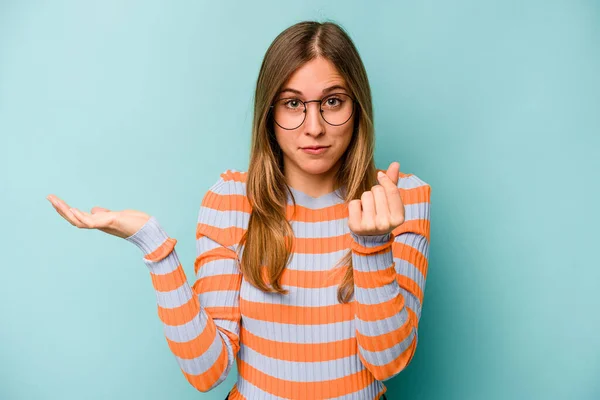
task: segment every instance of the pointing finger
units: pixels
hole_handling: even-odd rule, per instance
[[[400,164],[397,162],[392,162],[388,168],[386,174],[397,187],[399,176]]]

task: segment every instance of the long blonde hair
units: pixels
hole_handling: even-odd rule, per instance
[[[377,183],[374,161],[374,131],[371,92],[365,68],[354,44],[343,28],[331,22],[304,21],[291,26],[278,35],[267,50],[262,63],[256,84],[250,160],[246,183],[247,197],[252,209],[247,229],[239,243],[244,245],[240,268],[246,280],[261,291],[288,294],[281,286],[280,280],[291,254],[291,239],[294,231],[286,217],[287,195],[291,194],[283,172],[283,156],[274,134],[270,107],[280,89],[294,71],[305,63],[317,57],[323,57],[332,62],[345,80],[349,90],[356,101],[356,108],[352,138],[346,151],[342,156],[341,165],[335,177],[335,187],[345,186],[345,203],[358,198]],[[354,292],[351,249],[335,266],[348,266],[338,289],[337,298],[340,303],[348,303]],[[266,269],[260,267],[264,262]],[[268,280],[270,288],[263,278]]]

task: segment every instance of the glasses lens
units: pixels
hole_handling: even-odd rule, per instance
[[[289,98],[287,99],[281,99],[275,102],[273,110],[274,114],[273,115],[277,124],[285,129],[294,129],[300,126],[303,122],[305,115],[305,107],[303,102],[298,99]]]
[[[328,96],[322,100],[321,105],[322,114],[325,121],[332,125],[341,125],[348,121],[352,115],[353,111],[353,101],[351,97],[345,94],[340,93]]]
[[[341,125],[347,122],[351,117],[353,113],[354,105],[352,98],[348,95],[341,93],[336,94],[332,94],[322,99],[321,104],[321,113],[325,121],[331,125]],[[305,105],[301,100],[294,98],[278,99],[274,104],[273,111],[273,115],[276,123],[283,128],[289,130],[298,128],[304,121],[306,113]]]

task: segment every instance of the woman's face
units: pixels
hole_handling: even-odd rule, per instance
[[[316,102],[306,103],[306,114],[304,122],[298,127],[292,130],[286,130],[274,123],[273,125],[277,141],[283,152],[285,175],[320,175],[324,174],[329,175],[335,173],[334,167],[349,145],[352,135],[355,116],[353,112],[349,120],[342,125],[336,126],[330,125],[324,120],[319,111],[320,103]],[[319,100],[330,94],[339,93],[351,94],[344,80],[332,63],[325,58],[319,57],[308,62],[295,71],[284,84],[276,99],[295,98],[304,101]],[[313,154],[303,149],[310,146],[325,146],[326,148],[317,154]],[[301,103],[292,102],[290,107],[302,107]],[[336,104],[336,100],[332,99],[330,104]]]

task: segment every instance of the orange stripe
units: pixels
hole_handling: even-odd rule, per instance
[[[192,286],[196,294],[197,293],[204,293],[216,291],[239,291],[241,286],[242,276],[239,274],[219,274],[221,275],[208,276],[198,279]]]
[[[338,268],[322,271],[312,271],[294,270],[287,268],[284,270],[281,276],[281,284],[283,285],[306,288],[324,288],[339,285],[348,267],[347,264]],[[266,266],[262,266],[263,270],[263,274],[266,273]]]
[[[233,171],[229,169],[224,172],[220,174],[220,177],[224,179],[223,180],[227,181],[231,181],[240,182],[246,183],[247,181],[248,172],[246,171]]]
[[[412,331],[413,323],[410,318],[410,314],[408,314],[408,318],[402,326],[393,331],[377,336],[367,336],[363,335],[357,331],[356,334],[356,339],[364,350],[375,352],[386,350],[400,343],[409,336]]]
[[[218,379],[221,375],[225,369],[227,365],[227,353],[226,349],[222,346],[220,355],[216,361],[208,370],[203,373],[199,375],[193,375],[186,373],[184,370],[183,373],[186,378],[191,385],[199,390],[204,392],[208,390]]]
[[[288,204],[286,207],[286,215],[289,221],[290,220],[301,222],[319,222],[339,219],[348,218],[348,209],[346,203],[341,203],[318,209],[311,209],[298,205],[294,208],[293,204]]]
[[[412,294],[422,303],[423,299],[423,291],[415,281],[406,276],[401,274],[397,274],[396,279],[400,287],[407,290]]]
[[[224,246],[230,246],[238,243],[247,229],[235,226],[226,228],[220,228],[198,222],[196,232],[196,240],[204,235],[209,237]],[[310,249],[319,248],[319,241],[324,240],[328,241],[322,246],[327,246],[321,252],[342,250],[342,244],[337,239],[348,234],[324,238],[294,238],[298,243],[299,249]],[[425,219],[416,219],[406,221],[391,232],[395,237],[406,232],[410,232],[420,234],[424,236],[430,241],[430,221]],[[332,220],[331,216],[326,217],[322,216],[313,216],[304,215],[305,219],[311,219],[311,221],[301,220],[297,217],[293,220],[303,222],[324,222]],[[350,243],[348,242],[347,248]]]
[[[410,292],[421,302],[423,298],[423,291],[415,281],[405,275],[396,273],[395,264],[383,270],[369,271],[368,272],[353,270],[354,277],[354,281],[357,287],[368,289],[375,289],[390,284],[394,278],[400,287]]]
[[[357,248],[361,254],[373,255],[383,253],[389,250],[389,245],[391,242],[392,250],[396,247],[396,252],[394,256],[399,257],[402,247],[407,245],[395,241],[395,230],[389,242],[376,247],[364,247],[355,242],[350,233],[337,236],[318,238],[300,238],[294,237],[293,240],[292,252],[311,254],[321,254],[335,252],[343,250],[347,250],[353,248]],[[415,257],[425,258],[422,254],[418,253]],[[417,250],[411,247],[412,251]],[[420,264],[424,261],[420,259]]]
[[[395,280],[397,275],[394,263],[387,268],[382,270],[368,271],[363,271],[353,270],[354,281],[357,286],[361,288],[370,289],[379,288],[389,284]]]
[[[363,321],[376,321],[388,318],[400,312],[404,305],[405,304],[403,296],[397,296],[387,301],[376,304],[364,304],[356,302],[356,316]]]
[[[181,306],[173,308],[165,308],[158,306],[158,315],[162,322],[171,326],[175,326],[184,324],[190,321],[198,315],[200,307],[197,296],[192,296],[189,301]]]
[[[160,246],[150,253],[145,255],[144,258],[147,260],[156,262],[161,260],[168,256],[168,254],[172,251],[174,247],[177,242],[177,240],[173,238],[167,238]]]
[[[169,346],[174,355],[184,359],[192,359],[201,356],[207,351],[214,341],[216,333],[216,331],[214,323],[208,323],[202,332],[197,337],[186,342],[178,342],[172,341],[168,338],[166,338]]]
[[[263,390],[277,396],[286,398],[309,399],[319,399],[342,396],[365,388],[374,381],[372,374],[366,369],[350,375],[340,378],[318,382],[301,382],[279,379],[266,374],[262,372],[240,359],[238,359],[238,372],[244,379]]]
[[[288,204],[286,207],[286,217],[290,220],[301,222],[319,222],[347,218],[348,214],[347,203],[341,203],[318,209],[311,209],[298,205]],[[247,197],[242,194],[220,194],[208,191],[202,203],[202,206],[224,212],[233,211],[251,213],[252,209]],[[399,189],[401,196],[404,205],[415,204],[430,201],[426,197],[430,187],[428,186],[422,186],[414,189]]]
[[[223,329],[217,326],[217,330],[218,329],[229,338],[233,348],[233,354],[236,358],[240,348],[240,341],[239,337],[235,334],[225,329]],[[236,322],[240,323],[238,318]]]
[[[416,347],[416,342],[413,338],[411,345],[395,359],[389,363],[382,366],[378,366],[368,363],[359,351],[359,357],[362,362],[374,376],[378,380],[383,380],[392,376],[405,368],[413,358]]]
[[[160,292],[166,292],[171,291],[177,289],[183,285],[187,280],[186,276],[180,263],[177,268],[171,272],[166,274],[158,274],[150,273],[152,283],[155,289]]]
[[[392,251],[393,257],[401,259],[409,262],[415,266],[422,274],[425,278],[427,276],[427,272],[428,260],[419,250],[407,244],[396,242],[392,243]]]
[[[242,194],[220,194],[209,190],[206,193],[202,201],[201,205],[208,208],[223,211],[237,211],[250,213],[252,209],[249,201],[246,195]]]
[[[229,393],[229,400],[248,400],[238,391],[237,387],[237,383],[235,383]]]
[[[237,322],[239,323],[241,316],[239,307],[233,306],[232,307],[218,306],[211,307],[207,306],[203,306],[204,310],[214,319],[225,319]]]
[[[414,327],[418,329],[418,318],[415,312],[411,309],[407,307],[407,310],[409,314],[409,318],[413,323]]]
[[[354,320],[355,314],[355,302],[325,306],[308,307],[254,302],[240,298],[240,308],[244,310],[244,315],[250,318],[265,321],[281,323],[287,323],[299,325],[315,325]]]
[[[242,326],[240,332],[241,342],[246,346],[267,357],[288,361],[303,362],[321,362],[335,360],[357,354],[358,349],[356,339],[352,338],[344,339],[332,342],[320,343],[295,343],[275,341],[259,337],[251,333]]]
[[[430,239],[430,221],[425,219],[415,219],[406,221],[392,231],[395,236],[398,236],[403,233],[408,232],[419,234],[426,237],[429,243]]]
[[[199,239],[203,236],[207,236],[218,243],[224,246],[230,246],[238,243],[239,239],[243,233],[244,233],[245,229],[236,227],[220,228],[210,225],[202,223],[197,223],[196,234],[196,239]],[[233,250],[229,249],[234,253]]]
[[[194,265],[194,271],[197,276],[200,267],[210,262],[221,259],[236,259],[235,251],[228,248],[222,247],[217,247],[207,251],[197,256]]]
[[[388,251],[395,238],[393,233],[392,233],[389,240],[382,244],[370,247],[364,246],[360,244],[351,237],[352,239],[350,246],[352,250],[362,255],[370,255],[384,253]]]
[[[247,229],[242,227],[234,226],[226,228],[220,228],[202,223],[198,223],[196,231],[196,240],[204,235],[209,237],[224,246],[229,246],[238,244]],[[344,248],[338,238],[346,235],[340,235],[338,236],[323,238],[294,238],[301,252],[304,249],[313,249],[326,246],[321,252],[330,252],[340,250]],[[394,236],[398,236],[403,233],[410,232],[420,234],[424,236],[430,241],[430,221],[425,219],[415,219],[406,221],[392,231]],[[303,214],[299,214],[292,218],[290,214],[294,211],[288,211],[288,219],[301,222],[324,222],[347,217],[347,212],[342,216],[338,215],[332,216],[331,212],[324,212],[325,215],[318,215],[329,208],[316,210],[308,210]],[[322,246],[318,243],[323,240],[327,241]],[[317,253],[319,252],[309,250],[308,253]],[[333,208],[342,206],[336,204]],[[346,247],[350,245],[349,241]]]
[[[404,188],[397,188],[400,192],[402,201],[404,205],[411,204],[415,204],[425,202],[430,202],[430,197],[431,187],[428,185],[424,185],[417,187],[408,189]]]

